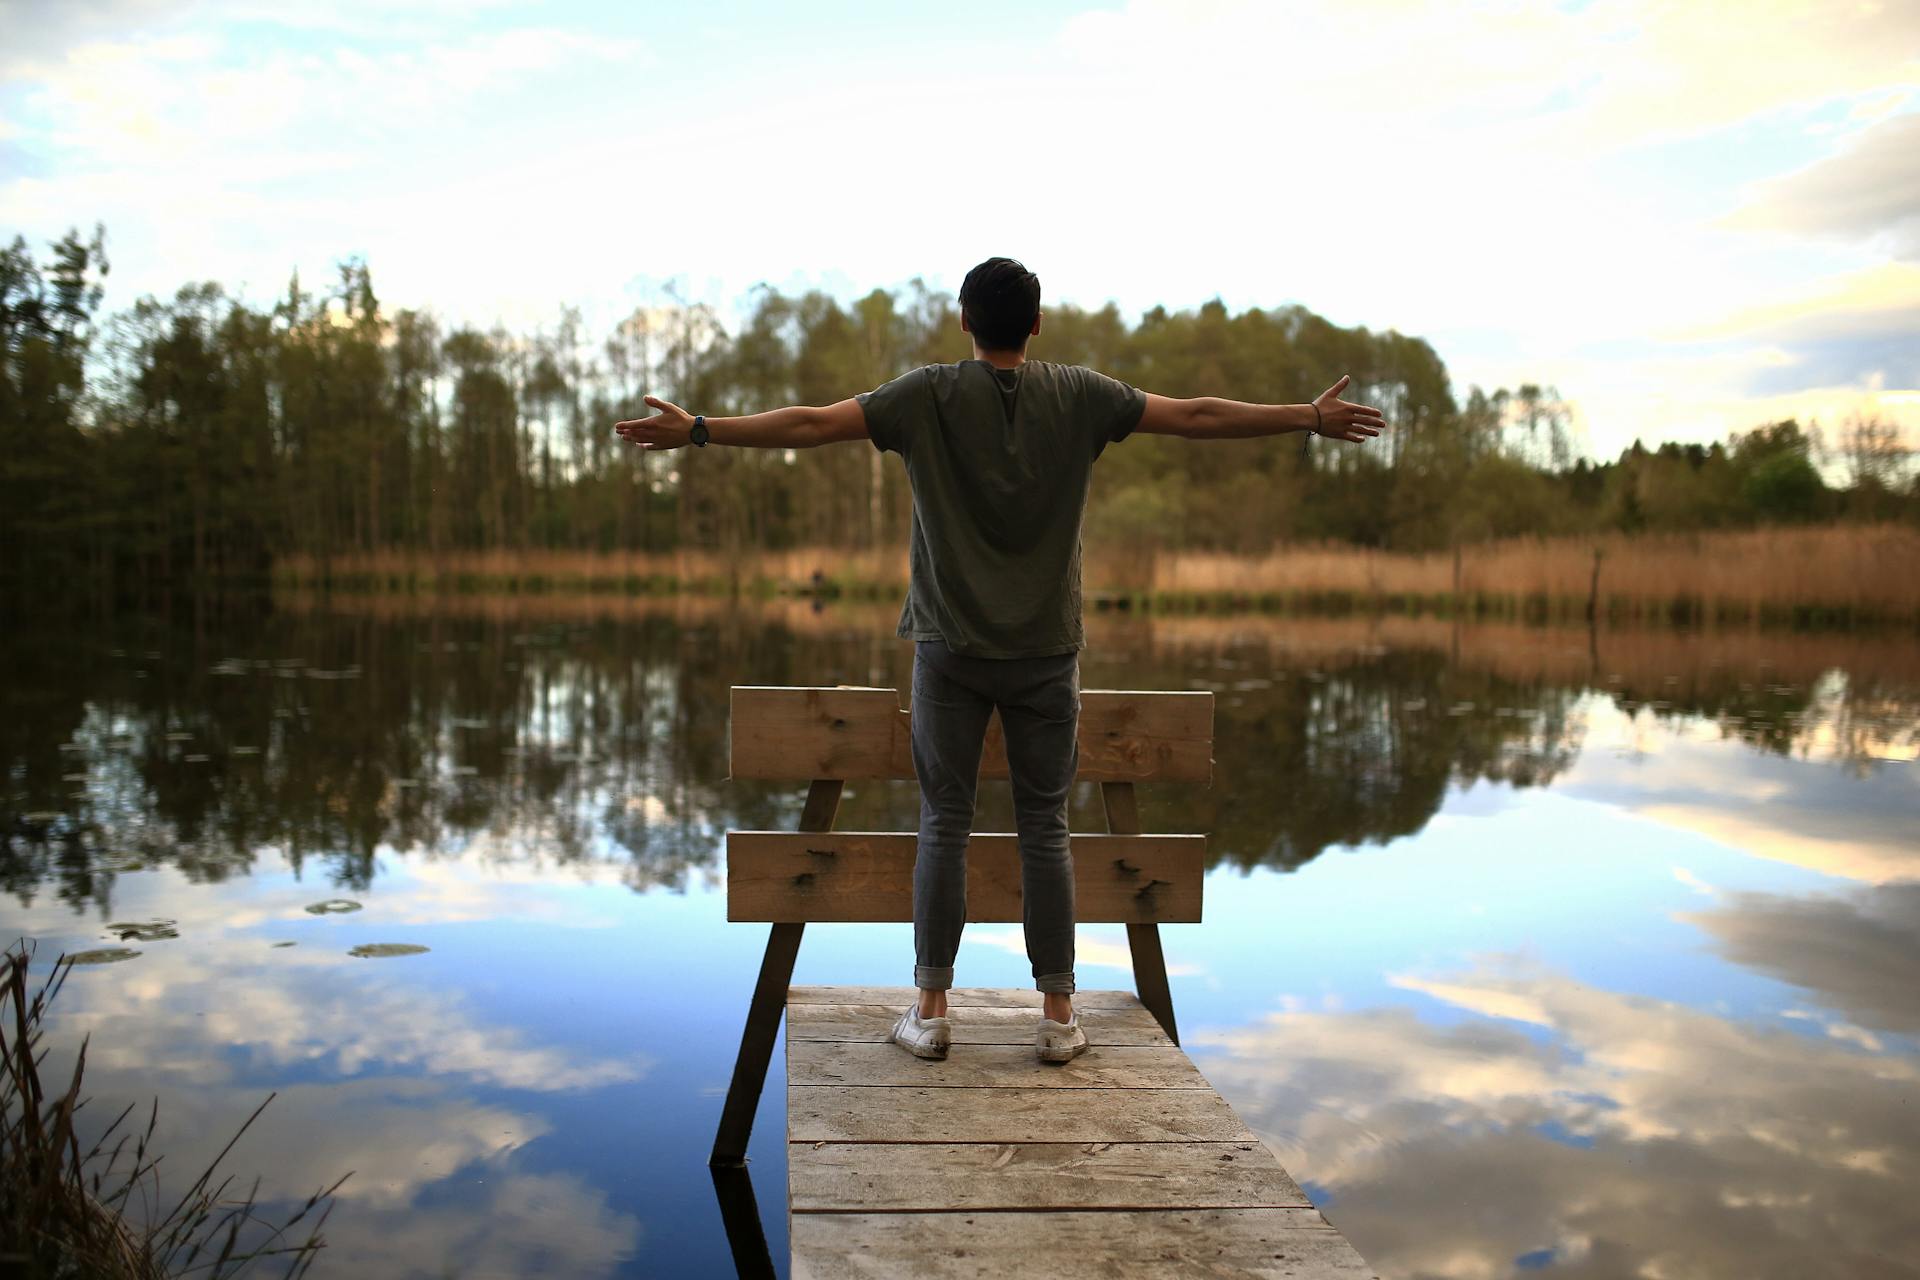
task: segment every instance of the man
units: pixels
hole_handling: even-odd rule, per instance
[[[1078,651],[1083,647],[1080,536],[1092,464],[1105,447],[1136,431],[1210,441],[1306,431],[1353,443],[1377,436],[1385,424],[1379,410],[1340,400],[1347,376],[1309,404],[1257,405],[1209,397],[1178,399],[1149,394],[1086,368],[1027,360],[1028,339],[1041,332],[1040,281],[1018,261],[993,257],[968,273],[960,291],[961,327],[973,337],[973,359],[917,369],[876,389],[824,408],[792,407],[734,418],[698,418],[654,396],[644,400],[658,414],[615,425],[622,437],[648,451],[710,445],[791,449],[862,439],[903,456],[912,492],[910,586],[897,634],[916,643],[911,705],[912,753],[921,790],[921,817],[913,885],[917,1004],[904,1011],[889,1038],[919,1057],[943,1058],[952,1040],[946,1002],[965,914],[964,846],[971,828],[984,731],[995,708],[1001,714],[1022,860],[1023,915],[1028,953],[1044,1005],[1035,1043],[1041,1060],[1064,1062],[1084,1051],[1088,1041],[1073,1012],[1074,916],[1066,800],[1077,767]]]

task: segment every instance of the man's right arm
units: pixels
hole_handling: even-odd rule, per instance
[[[1311,404],[1275,405],[1254,404],[1213,397],[1178,399],[1148,393],[1146,406],[1136,430],[1200,440],[1252,438],[1305,430],[1346,442],[1361,442],[1379,435],[1385,424],[1379,409],[1342,400],[1338,396],[1351,382],[1345,375]]]

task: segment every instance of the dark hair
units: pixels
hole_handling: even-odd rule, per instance
[[[979,264],[968,273],[958,294],[963,316],[978,346],[985,351],[1019,351],[1025,348],[1039,314],[1041,293],[1039,278],[1016,259],[995,256]]]

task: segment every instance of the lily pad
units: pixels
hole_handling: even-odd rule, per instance
[[[330,899],[307,905],[304,910],[310,914],[321,915],[346,913],[361,910],[363,905],[352,900],[338,899]]]
[[[122,941],[136,941],[149,942],[179,938],[176,921],[156,919],[148,922],[125,922],[108,924],[108,929]]]
[[[121,947],[110,947],[83,951],[66,956],[67,961],[74,965],[88,965],[112,963],[136,958],[141,952]]]
[[[362,958],[379,958],[423,954],[429,951],[428,947],[414,944],[375,943],[358,945],[349,951],[350,955]]]

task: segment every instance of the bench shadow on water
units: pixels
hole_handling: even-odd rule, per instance
[[[1174,994],[1194,1060],[1383,1276],[1458,1269],[1606,1276],[1655,1269],[1741,1275],[1897,1274],[1920,1250],[1901,1189],[1919,1182],[1919,847],[1920,644],[1910,636],[1557,631],[1412,619],[1092,618],[1085,686],[1216,690],[1216,785],[1142,791],[1146,829],[1209,834],[1206,924],[1167,931]],[[700,1179],[765,929],[724,924],[718,851],[726,828],[792,829],[801,791],[727,779],[727,689],[740,683],[907,685],[909,656],[886,611],[540,597],[515,601],[287,601],[271,619],[198,631],[132,623],[96,635],[14,632],[0,717],[0,925],[52,954],[90,951],[48,1036],[56,1057],[93,1033],[87,1076],[101,1113],[160,1094],[177,1165],[275,1088],[281,1095],[234,1159],[263,1173],[263,1205],[355,1171],[330,1222],[327,1273],[645,1275],[783,1272],[784,1230],[784,1166],[779,1055],[743,1176]],[[811,929],[796,982],[903,983],[904,930],[893,925]],[[1025,982],[1018,927],[971,926],[962,958],[970,986]],[[912,827],[910,784],[850,787],[838,825],[849,831]],[[1080,943],[1083,986],[1125,986],[1123,939],[1089,928]],[[984,788],[977,830],[1011,829],[1005,786]],[[1080,788],[1074,828],[1100,830],[1098,793]]]

